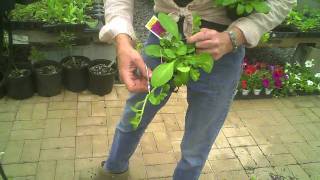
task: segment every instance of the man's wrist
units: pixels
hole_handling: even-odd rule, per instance
[[[133,47],[133,42],[130,36],[126,34],[120,33],[122,34],[118,34],[115,38],[115,40],[118,48],[120,46],[124,47],[122,46],[126,46],[129,47],[127,46]]]

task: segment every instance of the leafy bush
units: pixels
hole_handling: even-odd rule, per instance
[[[57,24],[61,23],[76,24],[84,24],[87,22],[93,21],[93,19],[84,12],[90,8],[93,2],[90,0],[41,0],[41,1],[27,5],[17,5],[15,9],[11,13],[11,19],[17,21],[39,21],[44,22],[48,24]]]

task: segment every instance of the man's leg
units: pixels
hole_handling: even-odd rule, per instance
[[[233,94],[239,80],[241,71],[241,64],[244,54],[244,50],[242,49],[237,52],[226,55],[220,60],[216,62],[215,66],[212,73],[208,75],[202,72],[201,76],[202,76],[198,82],[193,82],[188,85],[188,101],[189,105],[185,120],[185,131],[181,146],[181,158],[175,170],[173,180],[197,180],[205,163],[205,162],[213,144],[223,124],[229,109],[230,104],[233,98]]]
[[[134,117],[135,113],[131,110],[131,106],[135,105],[135,103],[144,99],[147,93],[132,93],[128,99],[125,106],[122,118],[117,126],[114,137],[110,153],[108,159],[105,164],[103,169],[113,172],[122,172],[128,170],[128,165],[129,159],[135,150],[138,144],[140,139],[144,132],[146,128],[160,108],[165,104],[170,97],[171,93],[170,92],[168,96],[161,104],[156,106],[152,105],[148,102],[145,108],[144,114],[141,122],[139,126],[136,130],[133,130],[129,122],[130,118]],[[160,59],[156,58],[152,58],[143,54],[143,59],[149,68],[153,69],[160,64]],[[159,39],[151,33],[148,39],[146,45],[151,44],[159,44]]]
[[[149,102],[146,106],[144,114],[141,122],[139,126],[136,130],[133,130],[129,122],[130,118],[134,116],[134,112],[129,108],[137,102],[142,100],[147,95],[144,93],[134,93],[136,94],[131,94],[131,97],[127,101],[124,111],[123,116],[120,121],[116,128],[112,145],[108,159],[104,167],[106,170],[117,173],[123,172],[128,169],[128,165],[129,159],[135,150],[146,128],[160,108],[166,103],[170,95],[160,105],[156,106],[152,105]]]

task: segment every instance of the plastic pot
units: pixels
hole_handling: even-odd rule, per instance
[[[65,88],[71,91],[76,92],[80,92],[88,88],[88,67],[90,60],[86,57],[82,56],[69,56],[64,58],[63,58],[61,62],[63,70],[62,72],[63,76],[62,81]],[[70,60],[69,59],[73,57],[77,60],[80,60],[86,63],[87,64],[86,66],[78,67],[68,67],[63,64]]]
[[[35,80],[36,90],[39,96],[42,96],[49,97],[57,95],[61,92],[62,84],[62,69],[61,65],[57,62],[49,60],[43,60],[45,61],[41,61],[34,64],[34,76]],[[56,72],[52,73],[46,73],[39,71],[39,68],[42,68],[49,65],[53,66],[56,68]]]
[[[111,92],[113,87],[115,74],[116,74],[116,69],[115,65],[111,65],[111,67],[106,68],[106,66],[109,66],[112,62],[111,60],[101,59],[97,59],[92,61],[91,60],[89,67],[88,66],[89,74],[89,82],[88,89],[93,93],[102,96]],[[97,73],[97,69],[93,69],[94,67],[98,67],[95,65],[104,65],[103,67],[105,72],[101,73],[102,72]]]
[[[26,70],[23,76],[19,77],[12,77],[8,75],[7,84],[6,83],[7,95],[10,97],[14,99],[25,99],[33,96],[34,92],[34,87],[32,79],[32,66],[29,64],[24,64],[26,63],[22,64],[18,64],[16,65],[17,69],[26,69]],[[12,67],[10,72],[14,70]]]
[[[4,76],[0,71],[0,98],[4,97],[5,95],[5,80]]]

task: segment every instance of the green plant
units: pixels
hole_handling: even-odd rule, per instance
[[[266,32],[268,33],[264,33],[260,40],[260,43],[267,43],[270,39],[270,32]]]
[[[252,74],[250,77],[250,85],[249,83],[250,89],[254,90],[255,89],[262,89],[263,86],[262,81],[262,73],[261,75],[260,71],[256,71],[256,73]]]
[[[190,44],[186,44],[183,42],[178,30],[178,25],[171,17],[163,13],[159,13],[158,18],[162,27],[167,31],[166,35],[161,39],[159,45],[153,44],[149,45],[144,48],[144,52],[149,56],[160,58],[163,63],[156,67],[152,73],[151,82],[152,89],[150,91],[143,100],[139,101],[131,108],[134,113],[135,111],[135,116],[130,119],[130,123],[135,130],[137,128],[141,121],[147,102],[149,102],[153,105],[159,105],[167,96],[171,88],[172,89],[187,84],[189,80],[197,81],[200,76],[200,69],[207,73],[210,73],[213,67],[214,61],[211,55],[206,53],[198,54],[195,53],[195,46]],[[194,24],[200,25],[200,18],[194,15],[197,22]]]
[[[320,15],[318,11],[310,8],[309,7],[305,7],[303,10],[299,11],[298,12],[297,7],[296,7],[292,9],[292,10],[287,16],[283,24],[296,27],[299,30],[303,32],[312,31],[319,31],[320,29]]]
[[[281,93],[285,95],[290,94],[294,94],[298,92],[304,92],[309,93],[320,92],[320,73],[315,73],[310,69],[315,65],[313,64],[314,60],[308,60],[303,65],[297,62],[296,62],[292,64],[287,63],[285,66],[285,73],[287,74],[287,78],[285,82],[284,87]]]
[[[241,16],[242,15],[246,15],[250,14],[254,12],[261,13],[267,13],[270,11],[270,7],[268,5],[267,1],[263,0],[214,0],[214,2],[216,5],[225,7],[236,10],[237,15]]]
[[[11,12],[11,19],[18,21],[39,21],[44,22],[50,24],[64,23],[71,24],[91,24],[95,21],[91,17],[85,14],[85,11],[91,8],[92,0],[43,0],[27,5],[17,5],[16,9]]]
[[[44,53],[39,51],[34,47],[32,47],[31,50],[30,54],[28,58],[30,61],[35,62],[40,61],[45,59],[45,55]]]

